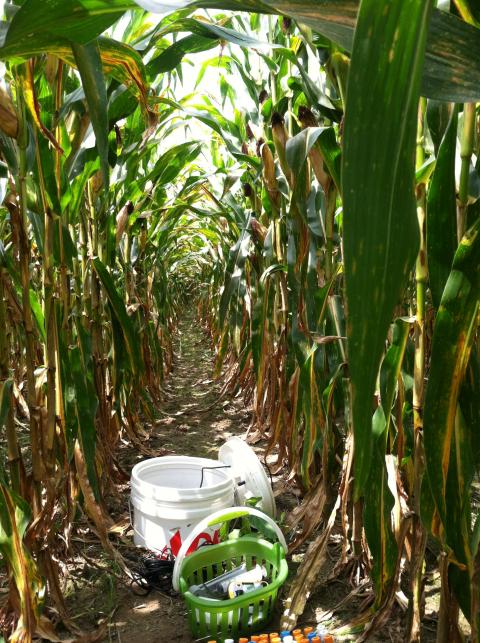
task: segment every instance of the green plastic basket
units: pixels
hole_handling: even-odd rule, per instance
[[[178,585],[186,603],[191,631],[195,637],[235,637],[256,632],[272,618],[278,593],[288,574],[284,543],[274,543],[249,535],[217,544],[203,547],[192,553],[182,560]],[[241,565],[246,562],[247,569],[252,569],[257,564],[264,565],[267,572],[267,585],[248,593],[235,598],[221,601],[193,595],[189,590],[190,586],[203,583]],[[227,519],[240,515],[247,515],[252,512],[250,508],[243,508],[242,512],[234,514],[230,512]],[[255,516],[261,513],[255,510]]]

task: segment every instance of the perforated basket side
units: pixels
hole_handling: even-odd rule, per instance
[[[194,636],[219,635],[225,636],[252,633],[262,625],[268,623],[272,617],[278,592],[288,575],[288,569],[283,548],[279,543],[272,544],[267,541],[248,536],[239,539],[201,548],[186,558],[181,567],[180,588],[187,605],[190,627]],[[228,570],[240,565],[245,561],[248,569],[262,563],[267,568],[268,585],[233,599],[218,601],[193,595],[188,589],[192,585],[201,583],[216,577]]]

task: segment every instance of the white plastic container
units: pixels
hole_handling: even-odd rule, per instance
[[[270,483],[263,467],[255,453],[241,438],[231,437],[219,450],[219,460],[182,456],[166,456],[142,461],[133,467],[131,479],[131,501],[133,512],[134,544],[159,553],[170,550],[176,557],[182,544],[198,523],[215,512],[236,505],[246,505],[251,498],[260,498],[257,507],[270,516],[275,517],[275,501]],[[200,533],[190,545],[188,553],[198,548],[202,543],[218,543],[218,531],[208,528]]]
[[[218,461],[201,458],[182,456],[167,456],[150,459],[139,463],[132,469],[131,484],[131,501],[133,512],[134,544],[159,553],[170,549],[175,556],[187,536],[200,521],[214,512],[234,505],[234,482],[228,469],[210,469],[205,467],[217,467],[222,466]],[[191,547],[191,552],[204,542],[216,542],[216,532],[210,528],[201,533]]]
[[[246,505],[250,498],[261,498],[256,507],[271,517],[275,518],[276,510],[275,501],[271,484],[262,465],[254,451],[243,439],[233,435],[220,447],[218,458],[220,463],[229,465],[231,474],[235,481],[236,501],[238,505]]]

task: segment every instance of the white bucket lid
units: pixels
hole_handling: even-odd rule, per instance
[[[263,499],[258,503],[258,507],[265,513],[274,518],[276,511],[275,501],[271,485],[264,468],[254,451],[245,441],[235,436],[228,439],[219,449],[218,459],[225,464],[231,466],[231,473],[236,485],[236,492],[242,505],[251,497],[260,497]]]

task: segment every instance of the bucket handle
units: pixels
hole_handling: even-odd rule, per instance
[[[249,516],[254,516],[266,522],[274,531],[281,545],[286,552],[288,549],[284,535],[276,523],[270,517],[254,507],[244,507],[232,507],[220,510],[214,513],[200,521],[182,544],[175,561],[172,580],[172,584],[175,591],[179,591],[179,583],[182,564],[191,545],[197,536],[208,528],[240,517]]]

